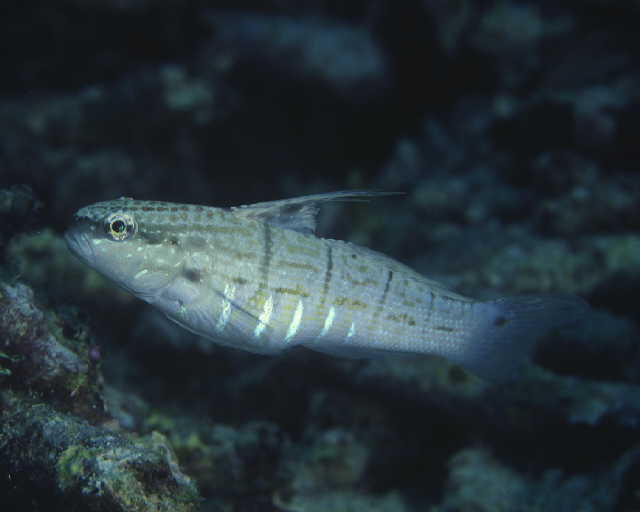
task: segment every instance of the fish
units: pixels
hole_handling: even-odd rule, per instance
[[[443,357],[484,379],[500,382],[517,375],[538,340],[552,330],[574,322],[584,315],[586,303],[576,296],[560,294],[540,294],[477,300],[460,294],[381,253],[349,242],[320,237],[316,233],[317,215],[322,204],[337,201],[360,201],[391,193],[365,190],[333,192],[225,208],[219,207],[134,199],[125,197],[96,203],[79,209],[64,236],[69,250],[80,260],[122,288],[158,309],[176,324],[215,343],[261,354],[277,354],[298,346],[341,357],[376,357],[387,354],[429,354]]]

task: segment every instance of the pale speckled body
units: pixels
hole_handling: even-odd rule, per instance
[[[342,192],[228,209],[122,198],[79,209],[76,224],[67,234],[68,246],[85,262],[161,311],[185,328],[223,344],[259,353],[276,353],[297,344],[336,355],[357,356],[386,352],[429,353],[443,355],[480,373],[487,373],[478,358],[494,349],[487,344],[472,345],[473,339],[494,326],[499,329],[512,321],[513,314],[496,302],[479,302],[457,294],[388,257],[346,242],[320,238],[313,234],[318,203],[333,199],[356,197],[370,193]]]

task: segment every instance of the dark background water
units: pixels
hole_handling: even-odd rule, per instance
[[[640,281],[640,142],[637,118],[640,113],[640,4],[635,1],[314,1],[223,2],[207,1],[97,0],[46,2],[5,2],[0,10],[0,47],[4,48],[0,86],[0,259],[4,279],[26,281],[48,309],[74,308],[101,351],[112,413],[126,431],[167,433],[186,472],[197,479],[208,510],[298,510],[640,510],[638,448],[640,412],[637,292]],[[402,191],[405,195],[329,208],[321,216],[320,235],[349,240],[380,250],[467,294],[484,298],[518,293],[559,292],[582,295],[595,308],[587,322],[541,349],[534,374],[509,387],[482,384],[440,361],[340,361],[313,354],[268,359],[213,347],[169,325],[145,306],[113,288],[68,256],[60,236],[79,206],[120,196],[225,206],[351,188]],[[27,502],[6,480],[6,495]],[[220,472],[202,461],[213,461],[234,471]],[[277,508],[272,494],[288,496]],[[189,444],[196,432],[201,445]]]

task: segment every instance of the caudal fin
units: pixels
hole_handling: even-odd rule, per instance
[[[535,349],[536,342],[551,331],[577,322],[587,314],[589,308],[588,304],[578,297],[569,295],[528,295],[524,296],[507,297],[475,304],[477,324],[470,334],[464,351],[460,351],[457,362],[473,373],[485,379],[493,381],[501,381],[516,377],[519,370]]]

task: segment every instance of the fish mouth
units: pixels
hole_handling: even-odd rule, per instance
[[[64,238],[68,248],[76,257],[90,264],[95,258],[95,254],[94,249],[87,235],[82,230],[77,227],[73,227],[65,231]]]

